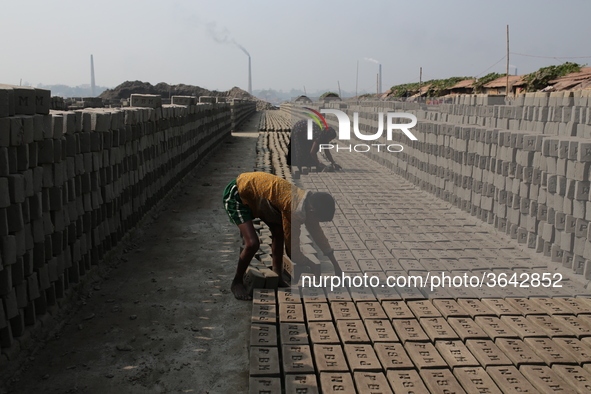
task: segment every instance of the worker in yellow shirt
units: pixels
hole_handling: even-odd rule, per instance
[[[284,245],[287,255],[294,261],[306,265],[309,261],[301,252],[299,244],[301,224],[305,225],[313,240],[332,263],[337,274],[341,271],[328,241],[319,223],[333,220],[336,205],[330,193],[304,191],[282,178],[263,172],[242,173],[224,189],[223,203],[231,222],[239,227],[245,245],[240,255],[235,276],[230,288],[237,299],[246,300],[251,299],[243,283],[243,277],[252,259],[259,248],[259,239],[252,222],[253,218],[260,218],[269,226],[272,236],[272,253],[273,271],[279,275],[281,286],[289,286],[282,278]],[[295,244],[292,250],[292,238]]]

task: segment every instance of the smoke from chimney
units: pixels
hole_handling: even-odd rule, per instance
[[[248,56],[248,93],[252,94],[251,66],[251,57],[248,51],[233,38],[229,37],[229,33],[227,29],[219,29],[214,21],[207,24],[207,30],[209,34],[217,43],[224,44],[232,44],[236,46]]]
[[[365,60],[379,65],[377,80],[377,89],[376,89],[378,94],[382,93],[382,69],[381,65],[379,61],[375,59],[367,57],[363,58]]]

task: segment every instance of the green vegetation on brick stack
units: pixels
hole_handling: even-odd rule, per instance
[[[570,73],[579,72],[581,69],[582,65],[575,63],[568,62],[557,66],[550,66],[541,68],[535,72],[525,75],[523,79],[526,83],[526,92],[532,92],[537,91],[546,87],[550,81],[559,77]]]
[[[393,97],[409,97],[419,93],[420,86],[429,86],[425,96],[429,97],[437,97],[442,95],[445,90],[453,86],[459,82],[467,79],[471,79],[471,77],[452,77],[445,79],[437,79],[425,81],[420,85],[419,83],[410,83],[393,86],[391,89]]]
[[[467,79],[471,79],[471,77],[450,77],[452,78],[436,80],[429,81],[426,83],[430,85],[427,92],[427,97],[438,97],[443,95],[444,90],[448,89],[455,85],[459,82]]]
[[[474,90],[474,93],[479,94],[477,93],[482,93],[483,87],[486,84],[496,79],[507,75],[505,73],[501,74],[493,72],[486,75],[482,77],[477,79],[472,85]]]
[[[392,94],[392,96],[397,97],[409,97],[418,93],[420,84],[418,83],[406,83],[408,84],[403,84],[394,86],[391,88]],[[425,83],[423,83],[423,86],[425,86]]]

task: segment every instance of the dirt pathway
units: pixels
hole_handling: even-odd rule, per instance
[[[229,290],[240,245],[239,232],[229,222],[221,204],[222,191],[226,184],[240,173],[252,170],[255,163],[255,149],[259,117],[258,113],[221,145],[218,150],[187,178],[182,189],[154,216],[154,220],[134,235],[134,244],[122,255],[121,262],[103,281],[92,284],[91,291],[80,296],[81,307],[70,318],[57,337],[47,342],[9,387],[12,393],[163,393],[178,392],[209,393],[240,393],[248,391],[248,341],[250,325],[251,303],[236,301]]]

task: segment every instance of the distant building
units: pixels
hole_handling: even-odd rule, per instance
[[[420,91],[416,93],[411,96],[410,97],[414,98],[426,96],[431,86],[431,84],[430,84],[422,86],[419,90]]]
[[[304,95],[300,95],[302,96],[298,96],[294,101],[294,102],[301,103],[312,103],[312,100],[306,96]]]
[[[474,79],[468,79],[461,81],[449,88],[445,90],[448,92],[446,94],[456,95],[461,94],[473,94],[474,90],[473,85],[476,80]]]
[[[489,82],[483,86],[483,93],[491,95],[506,95],[507,81],[507,76],[503,76]],[[514,75],[509,75],[508,79],[509,83],[509,90],[510,94],[521,93],[525,83],[522,78],[524,76]]]
[[[322,95],[321,98],[324,102],[337,101],[341,101],[341,99],[338,94],[330,92]]]
[[[580,72],[571,73],[553,80],[549,81],[549,85],[552,86],[552,91],[576,90],[587,89],[591,89],[591,67],[582,67]]]

